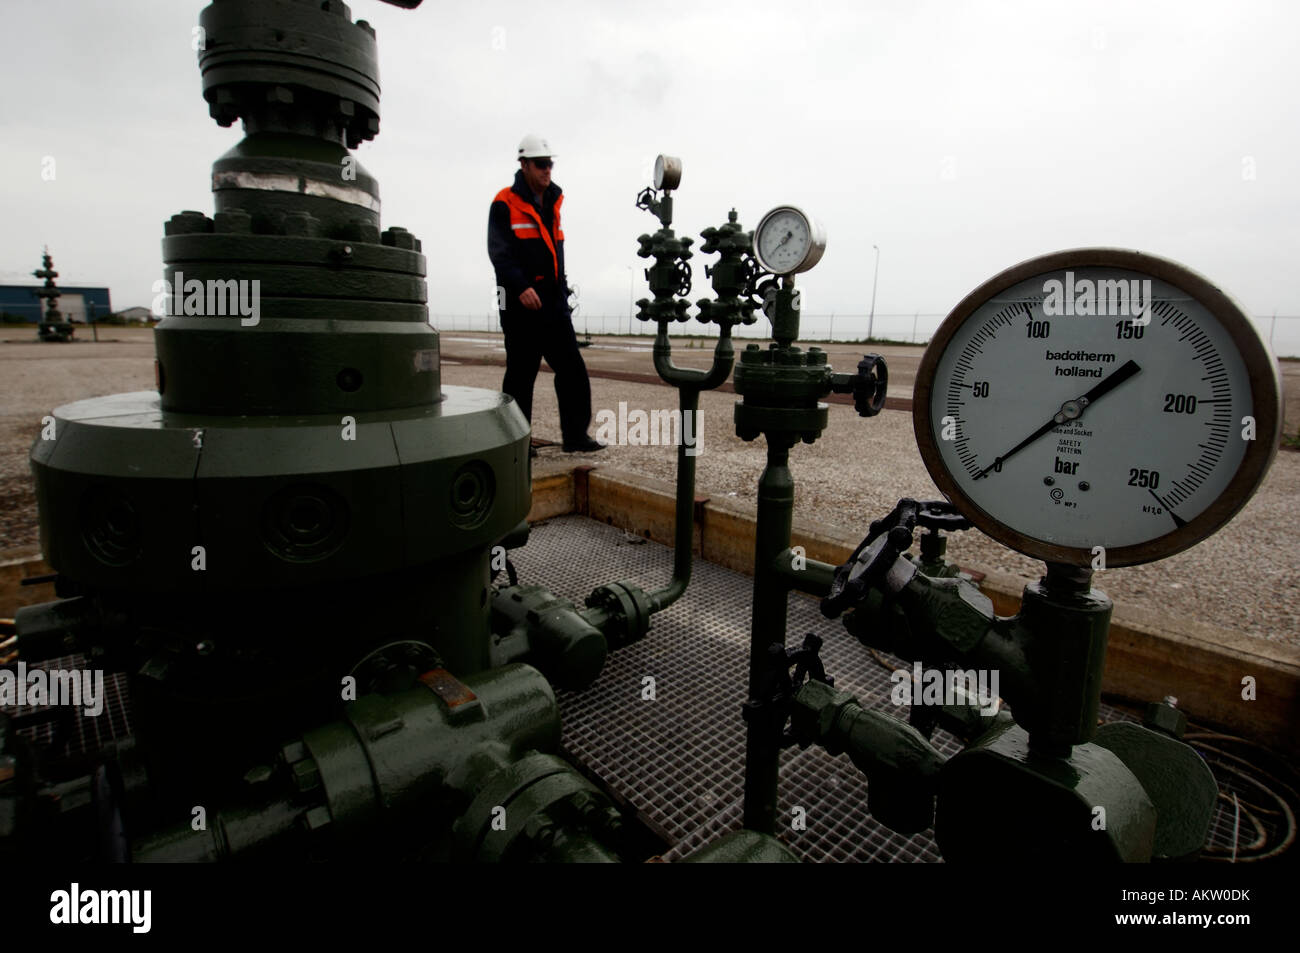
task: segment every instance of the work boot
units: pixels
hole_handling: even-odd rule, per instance
[[[564,442],[563,447],[563,451],[567,453],[582,453],[599,451],[604,449],[606,445],[594,439],[587,435],[584,435],[581,440],[575,443]]]

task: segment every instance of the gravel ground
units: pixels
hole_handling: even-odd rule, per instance
[[[1110,570],[1100,575],[1099,585],[1118,602],[1168,614],[1196,617],[1200,621],[1262,638],[1300,645],[1300,559],[1293,544],[1297,522],[1293,503],[1300,499],[1300,453],[1280,453],[1258,494],[1222,531],[1191,550],[1156,564]],[[149,331],[106,330],[100,344],[44,345],[31,341],[0,341],[0,559],[38,551],[35,504],[26,457],[44,414],[60,404],[93,396],[154,388],[152,336]],[[865,534],[868,523],[888,512],[900,497],[939,497],[916,451],[909,414],[890,410],[865,421],[845,405],[831,405],[828,430],[816,444],[796,446],[790,457],[796,484],[795,517],[816,520],[855,535]],[[733,394],[703,393],[701,451],[696,461],[699,492],[753,502],[765,455],[762,439],[750,445],[735,437],[732,422]],[[535,470],[540,473],[585,460],[665,480],[675,477],[675,452],[672,448],[622,446],[584,457],[543,448]],[[1029,581],[1041,575],[1041,566],[973,530],[950,537],[949,556],[974,569],[1012,573]],[[670,388],[593,378],[594,408],[616,410],[619,400],[646,410],[676,408],[676,395]],[[558,442],[560,435],[551,375],[544,371],[538,378],[535,400],[535,434]],[[450,385],[498,386],[501,368],[444,364],[443,380]]]
[[[1300,563],[1293,541],[1297,523],[1295,504],[1300,498],[1300,453],[1281,452],[1259,491],[1226,527],[1194,548],[1156,563],[1100,572],[1095,583],[1119,604],[1136,606],[1170,615],[1194,616],[1198,621],[1266,639],[1300,645]],[[910,413],[886,411],[872,419],[859,418],[849,406],[832,404],[826,433],[813,445],[800,444],[791,451],[791,469],[796,482],[795,517],[814,520],[863,536],[870,522],[888,513],[899,498],[940,499],[915,446]],[[757,484],[766,455],[763,439],[747,444],[735,436],[732,423],[735,394],[701,394],[702,437],[697,462],[697,493],[732,497],[756,505]],[[590,455],[564,455],[558,447],[541,449],[534,473],[560,468],[582,459],[671,482],[675,474],[675,447],[618,446]],[[1040,577],[1043,565],[1004,547],[975,529],[949,536],[948,558],[968,568],[1016,574],[1028,582]],[[619,400],[646,410],[676,408],[676,394],[671,388],[592,378],[593,408],[617,411]],[[544,372],[538,376],[534,399],[534,435],[559,442],[560,434],[551,374]],[[497,386],[500,372],[497,368],[443,365],[443,380],[450,385]]]

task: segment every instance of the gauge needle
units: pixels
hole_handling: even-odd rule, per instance
[[[793,231],[788,231],[786,236],[780,241],[776,247],[779,248],[787,242],[793,237]]]
[[[973,479],[977,480],[986,476],[1015,454],[1056,427],[1079,418],[1087,407],[1139,372],[1141,368],[1133,360],[1129,360],[1108,377],[1104,379],[1082,396],[1063,403],[1060,409],[1052,418],[1007,452],[995,458],[994,463],[974,475]]]

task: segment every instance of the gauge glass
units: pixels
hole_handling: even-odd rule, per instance
[[[825,236],[819,226],[799,209],[787,205],[773,210],[764,216],[755,232],[754,245],[755,256],[765,270],[778,275],[785,275],[808,270],[819,260],[825,245]]]

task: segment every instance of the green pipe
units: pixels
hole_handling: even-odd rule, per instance
[[[757,512],[747,720],[744,825],[747,829],[770,834],[776,831],[778,763],[784,716],[766,695],[772,687],[772,646],[785,646],[788,584],[773,567],[777,556],[788,550],[792,521],[794,482],[788,466],[789,452],[795,439],[784,434],[768,433],[767,464],[759,482]]]
[[[658,323],[658,330],[653,348],[654,364],[656,370],[664,381],[679,388],[689,387],[699,390],[713,389],[727,380],[734,366],[734,349],[731,337],[731,325],[721,324],[719,337],[716,344],[711,368],[707,371],[676,366],[671,359],[671,346],[667,331],[668,320],[662,318]]]
[[[809,681],[797,691],[791,719],[793,731],[803,741],[819,742],[831,756],[847,752],[854,765],[868,777],[868,809],[873,816],[892,829],[902,833],[917,833],[933,825],[935,797],[939,772],[946,759],[917,729],[884,713],[863,708],[855,697],[818,681]]]
[[[676,601],[685,591],[691,578],[693,555],[695,472],[696,455],[689,454],[683,440],[678,447],[675,512],[674,555],[673,575],[669,585],[650,594],[651,611],[656,613]],[[693,421],[698,413],[699,391],[692,387],[680,386],[678,394],[684,428],[688,412]]]
[[[836,567],[827,563],[796,555],[788,546],[773,561],[772,568],[788,588],[819,597],[828,596]]]
[[[687,419],[698,420],[700,391],[715,388],[728,379],[734,365],[734,352],[729,325],[723,324],[716,344],[711,368],[707,371],[677,367],[671,360],[671,346],[667,331],[667,321],[661,319],[654,347],[655,367],[662,379],[678,388],[683,432]],[[688,449],[683,439],[678,445],[675,511],[674,554],[673,575],[668,585],[650,594],[650,612],[657,612],[672,604],[685,592],[691,578],[695,508],[695,493],[696,453],[687,453]]]

